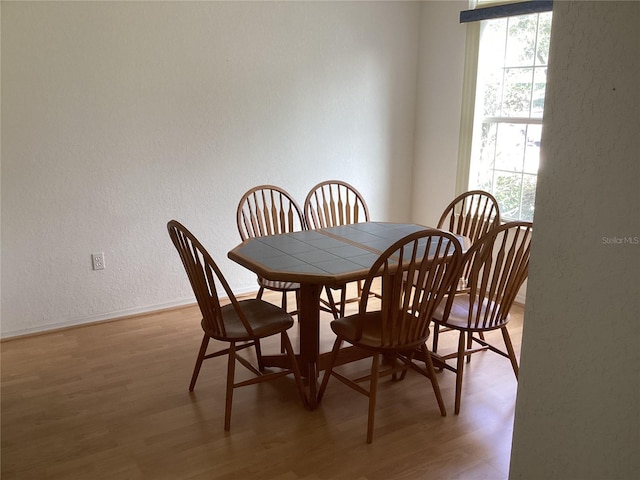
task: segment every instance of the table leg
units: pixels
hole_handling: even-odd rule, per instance
[[[320,294],[322,289],[322,285],[302,283],[300,290],[299,318],[300,338],[300,353],[301,371],[307,376],[309,387],[309,407],[314,410],[317,406],[317,387],[319,348]]]

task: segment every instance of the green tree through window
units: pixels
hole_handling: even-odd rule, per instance
[[[506,220],[533,220],[543,111],[552,16],[549,12],[490,20],[482,22],[478,63],[478,72],[471,160],[469,174],[469,189],[485,189],[495,196],[500,204],[501,216]]]

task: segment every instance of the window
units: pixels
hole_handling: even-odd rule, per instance
[[[469,99],[475,106],[472,117],[471,144],[467,150],[470,160],[462,167],[468,169],[468,189],[481,189],[491,192],[498,200],[502,217],[506,220],[533,220],[535,192],[539,159],[539,153],[552,16],[551,11],[482,21],[479,30],[479,43],[477,49],[477,75],[475,79],[475,102]]]

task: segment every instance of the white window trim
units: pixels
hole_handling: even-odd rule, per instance
[[[480,22],[467,23],[465,54],[464,75],[463,84],[461,117],[459,137],[458,158],[456,181],[456,196],[469,190],[469,178],[471,163],[471,156],[473,143],[474,115],[476,103],[476,94],[480,33]]]

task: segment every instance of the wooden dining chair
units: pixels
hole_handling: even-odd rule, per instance
[[[500,216],[498,203],[494,196],[488,192],[480,190],[474,190],[463,193],[455,198],[444,210],[437,224],[437,228],[446,230],[452,233],[464,236],[468,238],[472,244],[490,230],[500,224]]]
[[[202,315],[201,325],[204,333],[189,387],[189,391],[193,391],[204,360],[224,355],[228,356],[224,426],[224,431],[230,431],[230,426],[233,392],[235,388],[275,379],[292,373],[303,405],[307,406],[307,400],[298,366],[287,331],[294,323],[292,317],[284,310],[274,305],[259,299],[237,300],[220,270],[209,254],[195,236],[177,221],[173,220],[167,223],[169,235],[182,261]],[[260,339],[279,334],[288,356],[290,368],[264,374],[261,357]],[[236,360],[256,376],[247,380],[235,383],[235,366]],[[239,351],[251,347],[255,347],[259,368],[254,367],[248,360],[239,355]],[[210,339],[228,343],[228,348],[206,354]],[[217,283],[222,286],[224,294],[229,300],[231,304],[221,305]]]
[[[444,210],[436,227],[468,238],[468,246],[472,245],[492,229],[500,225],[501,221],[498,202],[491,193],[481,190],[472,190],[464,193],[456,197]],[[466,265],[461,275],[458,287],[458,291],[466,291],[470,265]],[[432,350],[437,352],[439,335],[442,331],[437,323],[434,327],[432,343]]]
[[[248,190],[239,201],[237,209],[237,225],[242,241],[249,238],[266,236],[304,230],[306,225],[303,213],[298,204],[288,192],[279,187],[271,185],[261,185]],[[273,281],[258,277],[257,279],[259,287],[257,298],[261,299],[265,289],[281,292],[281,307],[287,311],[287,293],[292,292],[296,293],[296,304],[300,287],[299,283],[289,282]],[[296,314],[298,305],[291,313]]]
[[[507,327],[509,320],[509,313],[519,289],[527,277],[530,253],[530,246],[533,226],[531,222],[508,222],[492,230],[475,243],[465,254],[463,258],[462,269],[469,269],[468,290],[451,295],[450,309],[445,309],[442,304],[434,313],[433,320],[436,324],[459,332],[458,351],[445,355],[433,354],[438,366],[448,369],[456,373],[455,413],[459,414],[460,409],[462,385],[465,356],[470,362],[471,354],[479,351],[490,350],[510,359],[516,378],[518,377],[518,365]],[[506,352],[478,335],[496,330],[501,330]],[[449,359],[456,359],[455,367],[445,361]]]
[[[383,253],[372,266],[364,282],[358,313],[331,322],[331,327],[336,336],[330,358],[329,366],[325,372],[319,391],[318,399],[323,396],[330,378],[335,377],[346,385],[369,398],[367,442],[372,443],[378,379],[382,376],[404,374],[409,369],[419,372],[430,380],[442,416],[447,415],[430,355],[426,346],[431,319],[438,305],[445,299],[458,272],[462,254],[459,242],[453,235],[433,229],[413,233],[396,242]],[[336,369],[344,341],[372,355],[371,371],[365,377],[354,379],[340,373]],[[379,309],[368,309],[371,296],[367,294],[376,278],[382,278],[382,296]],[[389,368],[380,369],[380,357],[393,360]],[[421,368],[414,358],[419,351],[425,366]],[[404,273],[411,278],[418,278],[418,282],[405,282]],[[369,381],[368,390],[359,384]]]
[[[306,223],[309,229],[319,229],[370,221],[369,210],[363,195],[354,187],[344,181],[336,180],[327,180],[319,183],[311,188],[305,199],[303,208]],[[347,299],[347,284],[337,287],[340,293],[340,299],[337,304],[333,299],[332,288],[326,286],[327,301],[325,303],[333,313],[335,319],[342,317],[347,303],[355,302],[360,298],[362,287],[362,282],[356,282],[357,296]]]

